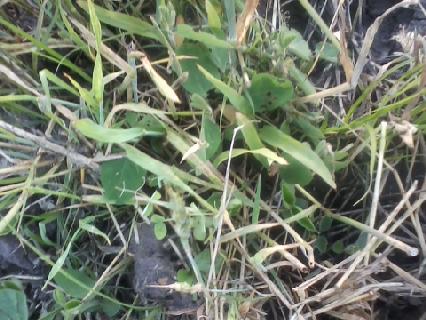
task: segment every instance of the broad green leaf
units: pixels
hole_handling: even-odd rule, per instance
[[[65,293],[74,298],[81,299],[85,297],[89,292],[89,288],[93,288],[96,282],[95,279],[89,277],[86,273],[79,271],[71,269],[64,269],[61,273],[57,273],[53,279],[57,285],[65,291]],[[67,273],[70,276],[87,287],[82,287],[77,283],[71,280],[62,273]]]
[[[333,188],[336,188],[336,186],[331,173],[319,157],[311,148],[308,144],[299,142],[291,136],[287,135],[278,129],[271,126],[267,126],[260,131],[260,136],[263,141],[279,149],[288,154],[321,177],[323,180]]]
[[[138,126],[145,130],[146,134],[146,135],[153,136],[164,136],[166,132],[166,130],[164,126],[157,118],[150,114],[147,114],[143,116],[142,120],[138,122]]]
[[[29,315],[28,314],[28,310],[27,306],[25,293],[21,290],[16,289],[12,288],[0,288],[0,319],[9,320],[27,320]]]
[[[210,1],[211,0],[206,0],[205,3],[207,15],[208,23],[209,27],[212,29],[220,30],[221,28],[221,21],[219,16],[216,10]]]
[[[207,233],[206,226],[206,221],[205,216],[201,214],[201,215],[193,217],[193,225],[192,223],[193,230],[193,234],[195,239],[200,241],[204,241],[206,238]]]
[[[155,224],[159,223],[163,223],[165,222],[165,218],[162,216],[157,214],[153,214],[150,219],[151,222]]]
[[[264,148],[264,146],[252,121],[251,121],[245,116],[241,113],[237,112],[236,115],[236,119],[239,126],[242,126],[241,131],[243,134],[245,142],[248,146],[250,150],[256,150]],[[262,163],[263,167],[268,168],[269,164],[263,156],[255,155],[255,157]]]
[[[102,143],[117,143],[117,144],[126,142],[142,136],[146,133],[142,128],[118,129],[120,128],[106,128],[99,125],[89,119],[80,119],[74,123],[75,128],[79,130],[83,135]]]
[[[296,160],[288,154],[284,154],[288,161],[288,165],[280,169],[280,174],[283,182],[290,184],[298,184],[302,186],[308,185],[312,181],[313,177],[312,171],[305,166],[300,162]]]
[[[333,243],[331,249],[334,253],[338,254],[342,254],[345,250],[345,246],[342,240],[337,240],[337,241]]]
[[[142,187],[145,181],[146,171],[128,159],[125,158],[103,162],[101,165],[101,181],[104,192],[104,197],[106,200],[119,205],[133,203],[134,201],[136,191]]]
[[[299,38],[290,42],[290,43],[288,47],[289,51],[300,58],[304,60],[309,60],[312,56],[312,54],[309,48],[307,41],[301,38]]]
[[[252,224],[258,224],[260,212],[260,208],[261,192],[261,175],[259,175],[258,180],[258,182],[256,188],[256,192],[255,196],[253,209],[252,214]]]
[[[222,139],[221,138],[221,132],[219,126],[214,122],[204,113],[201,126],[200,138],[207,143],[207,147],[202,150],[204,154],[204,159],[210,160],[220,148]]]
[[[126,151],[128,159],[132,161],[139,166],[144,169],[172,184],[182,189],[183,191],[192,192],[191,188],[180,179],[175,173],[173,169],[169,166],[157,160],[129,145],[124,144],[120,146]]]
[[[84,230],[90,233],[100,236],[106,240],[109,245],[111,245],[111,242],[107,235],[105,233],[101,231],[95,226],[91,223],[94,221],[94,217],[93,216],[89,216],[87,217],[79,220],[79,225],[80,229]]]
[[[200,42],[208,47],[229,48],[233,48],[232,44],[224,40],[222,40],[210,33],[199,31],[194,31],[190,25],[184,24],[179,24],[177,27],[176,32],[178,35],[184,38]]]
[[[210,251],[209,249],[205,249],[199,253],[195,258],[195,261],[197,265],[200,272],[204,273],[208,273],[210,269],[211,264],[211,258]],[[215,262],[215,269],[217,273],[223,261],[223,257],[219,253],[216,257]]]
[[[279,37],[278,38],[281,49],[287,49],[290,43],[294,40],[301,37],[300,33],[294,30],[290,30],[287,28],[283,27],[280,31],[279,33]]]
[[[333,219],[331,217],[327,216],[323,216],[321,219],[319,226],[319,232],[325,232],[329,231],[332,225],[333,221]]]
[[[212,83],[206,79],[206,78],[197,67],[197,64],[201,66],[216,78],[220,77],[220,74],[217,68],[212,61],[210,57],[210,53],[207,48],[200,45],[185,41],[181,47],[176,50],[176,55],[181,56],[189,56],[197,58],[195,59],[185,59],[180,62],[181,67],[183,72],[188,72],[188,79],[183,83],[183,87],[191,93],[197,94],[201,96],[205,96],[207,92],[214,87]]]
[[[136,34],[146,38],[153,39],[162,42],[162,38],[156,28],[149,23],[144,21],[139,18],[131,16],[121,13],[110,10],[94,5],[96,15],[100,21],[104,23],[120,29],[125,30],[132,34]],[[87,1],[79,0],[78,5],[88,11]]]
[[[216,78],[209,72],[205,69],[202,66],[198,65],[198,69],[203,73],[207,80],[211,82],[215,88],[219,90],[225,97],[229,99],[230,103],[239,111],[246,114],[251,114],[252,112],[249,104],[246,98],[240,95],[237,91],[226,84],[220,80]]]
[[[74,242],[77,238],[79,235],[79,231],[78,231],[73,234],[73,235],[67,246],[64,251],[61,255],[56,261],[54,265],[52,267],[48,275],[48,279],[49,281],[53,279],[58,273],[62,268],[63,264],[64,266],[65,261],[68,256],[72,246]]]
[[[322,254],[324,254],[327,250],[328,245],[328,241],[324,236],[320,236],[316,239],[315,244],[315,248]]]
[[[320,141],[321,140],[325,139],[324,135],[321,130],[313,125],[310,121],[303,117],[297,117],[294,121],[297,126],[302,130],[303,134],[309,138],[314,145],[317,145]]]
[[[195,279],[193,274],[188,270],[184,269],[179,269],[176,276],[176,280],[179,282],[184,282],[190,284],[188,285],[192,285],[194,283]]]
[[[326,43],[318,43],[315,50],[316,54],[322,59],[326,61],[330,62],[334,64],[339,64],[339,49],[334,46],[330,43],[328,42],[324,42]]]
[[[193,94],[192,96],[191,94],[191,100],[190,104],[192,108],[199,110],[204,111],[210,114],[213,114],[213,111],[211,107],[208,103],[205,98],[197,94]],[[0,101],[1,103],[1,99]]]
[[[166,237],[167,233],[167,228],[165,223],[161,222],[154,224],[154,233],[157,240],[162,240]]]
[[[291,82],[287,80],[283,81],[268,73],[260,73],[254,75],[251,86],[248,90],[253,102],[255,112],[273,111],[278,108],[283,108],[293,99],[293,90]]]

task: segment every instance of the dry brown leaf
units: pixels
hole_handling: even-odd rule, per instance
[[[245,38],[245,35],[247,31],[258,4],[260,0],[246,0],[244,9],[240,16],[238,17],[236,29],[237,35],[237,45],[240,46],[243,42]]]
[[[395,122],[391,123],[393,126],[395,130],[401,138],[404,144],[406,144],[409,148],[413,149],[414,147],[414,142],[413,135],[418,131],[417,127],[416,127],[408,121],[407,120],[403,120],[399,122]]]

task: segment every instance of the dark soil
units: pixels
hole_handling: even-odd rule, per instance
[[[134,256],[134,289],[139,294],[142,301],[158,303],[165,307],[170,314],[177,314],[192,313],[198,308],[191,295],[180,293],[176,291],[165,288],[158,288],[152,286],[164,286],[172,284],[176,282],[177,266],[175,260],[172,259],[173,255],[171,250],[165,248],[165,241],[158,241],[155,236],[152,225],[143,224],[138,226],[137,233],[138,241],[134,240],[131,245],[131,251]]]

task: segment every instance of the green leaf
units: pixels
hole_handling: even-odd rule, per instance
[[[213,111],[211,107],[208,103],[205,98],[197,94],[193,94],[192,96],[191,94],[191,99],[190,104],[192,108],[199,110],[204,111],[210,114],[213,114]]]
[[[325,232],[329,231],[332,225],[333,221],[333,219],[332,218],[328,216],[323,216],[321,220],[319,226],[319,232]]]
[[[322,254],[323,254],[327,251],[328,243],[327,239],[323,236],[320,236],[316,239],[315,244],[315,248]]]
[[[199,31],[194,31],[190,25],[184,24],[179,24],[176,29],[176,33],[183,38],[184,38],[200,42],[208,47],[229,48],[233,48],[232,44],[224,40],[222,40],[210,33]]]
[[[103,232],[101,231],[95,226],[92,223],[96,217],[90,216],[87,217],[79,220],[79,225],[80,229],[84,230],[90,233],[100,236],[106,240],[109,245],[111,245],[111,242],[107,235]]]
[[[142,120],[137,123],[139,127],[140,127],[145,130],[145,135],[153,137],[165,136],[166,130],[164,126],[157,118],[150,114],[147,114],[143,116]]]
[[[128,159],[132,161],[139,166],[148,171],[170,183],[180,188],[184,191],[193,193],[190,187],[186,184],[176,175],[171,167],[157,160],[129,145],[124,144],[120,146],[126,151]]]
[[[296,39],[301,37],[300,33],[294,30],[290,30],[284,27],[283,27],[279,33],[279,38],[278,38],[281,49],[287,49],[291,42],[295,40]]]
[[[0,288],[0,318],[6,320],[27,320],[29,315],[28,316],[28,311],[26,301],[26,297],[23,291],[11,288]]]
[[[341,254],[345,251],[345,247],[343,241],[341,240],[337,240],[339,241],[334,242],[331,248],[332,251],[337,254]]]
[[[128,159],[125,158],[103,162],[101,166],[101,181],[104,192],[104,196],[106,200],[116,204],[128,204],[134,202],[135,192],[143,186],[145,181],[146,172],[145,170]]]
[[[317,231],[315,226],[312,221],[310,217],[304,217],[302,218],[297,220],[297,223],[303,227],[306,230],[310,232],[314,233]],[[293,216],[294,216],[303,211],[299,208],[298,207],[294,207],[292,211]],[[315,208],[314,212],[316,210]]]
[[[287,80],[285,81],[280,80],[271,74],[267,73],[260,73],[254,75],[251,86],[248,90],[253,102],[255,112],[273,111],[278,108],[283,108],[293,99],[293,88],[291,82]]]
[[[205,69],[202,66],[198,65],[198,69],[202,72],[206,79],[212,83],[214,87],[220,91],[225,97],[229,99],[230,103],[239,111],[246,114],[251,114],[253,113],[249,104],[246,98],[240,95],[237,91],[226,84],[220,80],[216,78],[209,72]]]
[[[293,184],[291,184],[283,182],[281,188],[284,202],[288,208],[290,208],[294,207],[296,201],[295,192],[295,188]]]
[[[255,196],[253,209],[252,214],[252,223],[253,225],[258,224],[260,212],[260,208],[261,192],[261,175],[259,175],[258,180],[258,182],[256,188],[256,192]]]
[[[245,116],[241,113],[237,112],[236,115],[236,119],[239,126],[242,126],[241,130],[244,136],[245,142],[248,146],[250,150],[254,150],[263,149],[264,146],[252,121]],[[255,155],[256,159],[260,161],[263,167],[268,168],[269,164],[265,157],[259,155]]]
[[[208,23],[209,27],[212,29],[220,30],[221,28],[221,21],[219,16],[216,10],[210,1],[211,0],[206,0],[205,3],[207,15]]]
[[[206,142],[208,144],[206,148],[203,149],[205,156],[202,158],[209,160],[214,156],[216,152],[220,149],[222,140],[221,137],[221,132],[219,126],[214,122],[204,113],[202,120],[200,136],[201,140]]]
[[[326,61],[330,62],[334,64],[339,64],[339,49],[334,46],[330,43],[328,42],[324,42],[326,43],[318,43],[315,50],[316,54],[322,59]]]
[[[114,128],[106,128],[97,124],[89,119],[80,119],[75,122],[74,125],[83,135],[102,143],[117,143],[117,144],[126,142],[142,136],[145,134],[145,130],[141,128],[132,128],[128,129]]]
[[[68,256],[73,243],[77,238],[79,235],[79,231],[78,231],[73,234],[73,235],[67,246],[64,251],[61,255],[56,261],[54,265],[52,267],[48,275],[48,279],[49,281],[53,279],[58,273],[62,268],[63,264],[64,266],[65,261]]]
[[[176,280],[179,282],[184,282],[190,284],[188,285],[192,285],[193,284],[195,280],[193,275],[189,270],[183,269],[179,269],[176,276]]]
[[[167,233],[167,228],[165,223],[161,222],[159,223],[155,223],[154,226],[154,233],[157,240],[162,240],[166,237]]]
[[[153,214],[150,219],[152,223],[156,224],[159,223],[163,223],[165,222],[165,218],[162,216],[157,214]]]
[[[103,78],[103,68],[101,56],[99,52],[98,51],[95,58],[95,62],[93,74],[92,89],[92,93],[97,103],[101,106],[103,103],[103,93],[104,89]]]
[[[312,181],[313,177],[312,171],[288,154],[285,153],[285,156],[288,162],[288,165],[280,169],[280,174],[282,178],[282,181],[288,184],[298,184],[302,186],[308,185]]]
[[[90,278],[86,273],[79,271],[71,269],[64,269],[63,272],[66,273],[73,278],[77,280],[81,283],[86,285],[87,288],[82,287],[77,283],[71,280],[62,273],[57,273],[54,278],[55,283],[61,288],[65,291],[65,293],[74,298],[83,299],[89,292],[89,288],[93,288],[96,282],[95,279]]]
[[[183,87],[191,93],[197,94],[201,96],[205,96],[207,92],[214,87],[212,83],[206,79],[206,78],[197,67],[197,64],[201,66],[210,73],[213,77],[218,78],[220,74],[217,68],[212,61],[210,57],[210,53],[207,48],[196,44],[185,41],[181,47],[176,50],[176,55],[181,56],[189,56],[197,58],[195,59],[185,59],[181,60],[180,64],[183,72],[188,72],[188,79],[183,83]]]
[[[120,29],[125,30],[132,34],[136,34],[146,38],[153,39],[162,42],[162,38],[156,28],[149,23],[142,20],[138,18],[103,8],[98,6],[94,5],[96,15],[98,19],[104,23]],[[79,0],[78,5],[88,11],[87,1]]]
[[[88,12],[89,10],[90,21],[94,35],[95,35],[97,50],[99,50],[101,46],[102,42],[102,36],[101,25],[98,18],[97,17],[95,12],[95,8],[92,0],[88,0],[87,2]]]
[[[309,60],[312,56],[312,54],[309,48],[307,41],[301,38],[299,38],[292,41],[291,42],[288,47],[289,51],[300,58],[304,60]]]
[[[200,272],[204,273],[208,273],[210,269],[211,263],[211,258],[210,251],[209,249],[205,249],[199,253],[195,258],[195,261],[197,265]],[[215,262],[215,267],[217,273],[223,261],[223,257],[219,253],[216,257]]]
[[[198,215],[200,216],[195,216],[193,219],[193,234],[196,240],[203,241],[206,239],[206,220],[204,215]]]
[[[311,148],[308,144],[299,142],[291,136],[287,135],[278,129],[271,126],[267,126],[260,131],[260,136],[263,141],[287,153],[295,159],[318,175],[328,184],[333,188],[336,188],[336,186],[331,173],[319,157]]]
[[[267,148],[263,148],[255,150],[250,150],[238,148],[234,148],[236,149],[233,149],[231,155],[230,154],[231,159],[249,153],[251,153],[255,155],[259,155],[265,157],[268,161],[270,163],[274,162],[274,161],[281,165],[287,165],[288,163],[285,159],[281,157],[276,153]],[[229,159],[229,151],[226,151],[221,153],[214,159],[213,163],[215,167],[217,167],[223,162]]]
[[[321,130],[313,125],[310,121],[305,118],[301,117],[297,117],[294,121],[295,121],[296,125],[302,130],[303,134],[309,138],[314,145],[317,145],[320,141],[321,140],[325,138],[324,135]]]

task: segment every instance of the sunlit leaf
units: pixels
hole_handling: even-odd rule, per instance
[[[224,40],[222,40],[210,33],[199,31],[194,31],[190,25],[184,24],[179,24],[176,29],[176,33],[180,36],[184,38],[200,42],[208,47],[231,48],[234,46],[232,44]]]
[[[132,203],[134,199],[136,191],[142,187],[145,181],[146,171],[128,159],[124,158],[103,162],[101,165],[101,181],[104,193],[104,198],[109,201],[116,204],[125,204]]]
[[[277,129],[271,126],[267,126],[260,131],[260,136],[263,141],[289,154],[295,159],[321,177],[326,183],[335,188],[336,186],[332,175],[321,159],[311,148],[308,144],[299,142],[299,141]]]
[[[248,114],[252,113],[250,106],[246,98],[240,95],[237,91],[226,84],[220,80],[216,78],[209,72],[205,69],[202,66],[198,65],[199,70],[203,73],[207,80],[211,82],[215,88],[219,90],[225,97],[229,99],[230,103],[238,110],[243,113]]]
[[[142,136],[145,134],[145,130],[141,128],[131,128],[127,129],[111,128],[106,128],[99,125],[89,119],[80,119],[74,123],[75,128],[79,130],[82,134],[99,142],[104,143],[117,143],[117,144],[126,142]]]
[[[95,5],[94,6],[96,14],[99,20],[106,24],[128,31],[130,33],[136,34],[146,38],[150,38],[161,42],[162,38],[159,34],[155,27],[149,23],[144,21],[139,18],[131,16],[121,13],[106,9]],[[78,5],[88,11],[87,1],[79,0]]]

